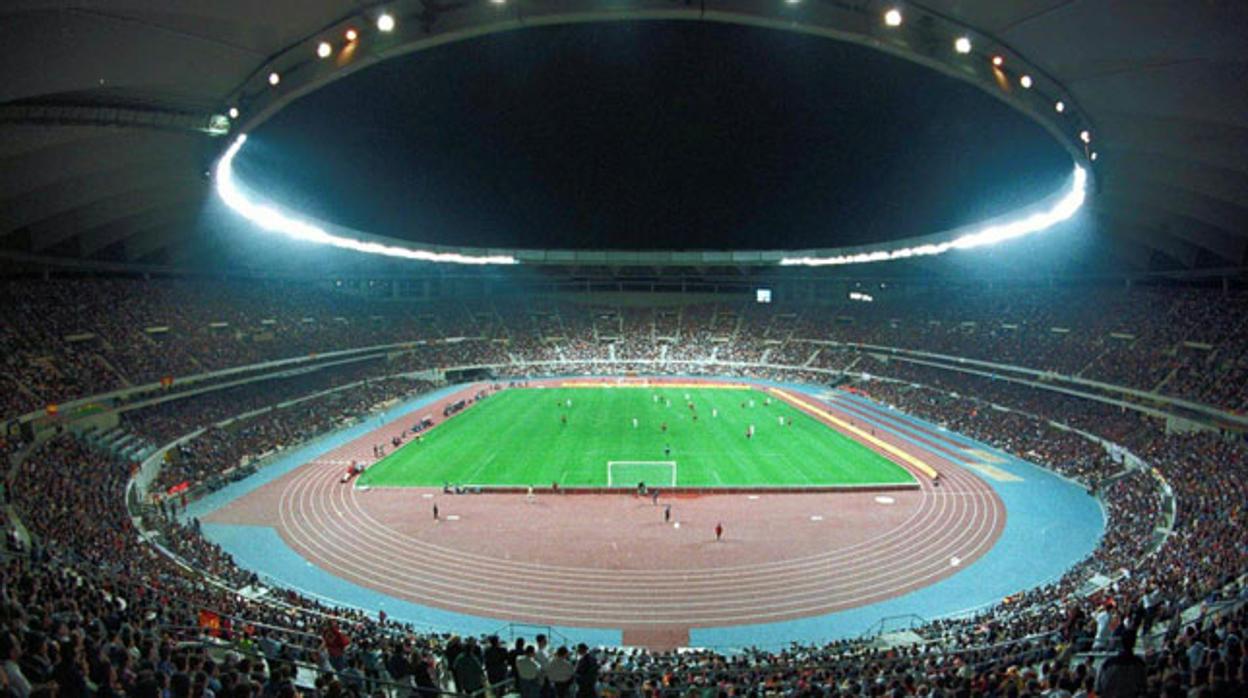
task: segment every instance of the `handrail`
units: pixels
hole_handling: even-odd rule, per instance
[[[202,639],[190,644],[210,649],[223,649],[269,662],[276,661],[291,666],[304,668],[323,676],[328,675],[336,677],[341,681],[359,681],[367,685],[388,687],[396,691],[396,695],[403,695],[409,692],[425,696],[439,696],[447,698],[483,698],[490,695],[502,695],[498,690],[511,686],[515,681],[510,677],[499,682],[489,683],[485,679],[483,670],[483,688],[472,692],[451,691],[440,688],[435,691],[420,688],[410,683],[397,682],[391,679],[371,678],[364,676],[348,676],[345,671],[330,669],[305,661],[291,658],[282,658],[275,660],[261,652],[230,641],[210,642]],[[195,630],[202,636],[202,628],[191,626],[161,625],[164,629],[173,631],[184,630]]]
[[[311,355],[284,358],[210,371],[177,378],[177,385],[191,385],[213,379],[269,368],[283,368],[300,364],[331,365],[324,360],[363,354],[374,354],[378,356],[388,353],[405,350],[412,351],[419,347],[446,344],[448,338],[419,340],[319,352]],[[81,397],[58,403],[58,407],[66,410],[112,399],[161,390],[163,386],[156,381]],[[17,417],[18,422],[23,424],[44,417],[46,413],[42,410],[34,410]],[[197,394],[188,391],[168,395],[169,399]],[[461,339],[484,340],[480,336]],[[267,373],[254,378],[272,377]]]
[[[816,345],[842,347],[867,353],[887,353],[897,356],[923,357],[995,369],[1095,388],[1171,405],[1248,427],[1248,415],[1238,414],[1213,406],[1118,385],[1021,366],[898,347],[796,337],[789,341]],[[805,371],[833,375],[842,373],[834,369],[759,362],[737,362],[714,359],[587,359],[582,361],[554,360],[516,360],[511,361],[446,367],[447,370],[557,365],[569,363],[651,365],[673,364],[678,365],[748,367]],[[180,378],[179,384],[184,385],[265,368],[274,368],[320,361],[325,359],[367,353],[381,354],[399,350],[448,344],[451,338],[438,338],[330,351],[309,356],[292,357],[222,369]],[[995,376],[1001,379],[1125,407],[1159,417],[1178,416],[1161,410],[1050,384],[1046,382],[1031,382],[1008,376]],[[96,402],[161,389],[160,382],[154,382],[75,399],[59,404],[63,409],[70,409]],[[34,410],[17,418],[21,424],[43,417],[44,411]],[[924,365],[971,373],[966,369],[933,363]],[[486,341],[483,336],[454,338],[459,341]],[[193,395],[189,392],[170,395],[168,399]]]
[[[917,614],[911,613],[886,616],[881,618],[871,625],[860,637],[879,637],[885,633],[888,625],[891,621],[904,620],[908,623],[905,629],[911,629],[916,627],[913,621],[917,620],[919,626],[926,624],[926,620]]]
[[[1165,403],[1221,419],[1228,420],[1242,426],[1248,426],[1248,415],[1240,414],[1214,406],[1138,389],[1075,376],[1010,364],[1002,364],[983,360],[898,347],[851,342],[830,342],[830,344],[854,348],[869,353],[883,352],[935,359],[1013,372],[1040,378],[1090,387],[1109,392],[1115,392],[1155,402]],[[1089,394],[1078,393],[1083,397],[1093,397]]]

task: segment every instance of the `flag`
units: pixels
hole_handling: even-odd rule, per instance
[[[207,610],[200,610],[199,615],[199,626],[207,631],[209,635],[216,637],[220,636],[221,624],[221,618],[217,613]]]

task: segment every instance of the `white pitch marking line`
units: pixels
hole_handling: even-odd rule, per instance
[[[431,493],[423,493],[421,496],[426,499],[431,499],[435,496]]]
[[[339,498],[341,498],[341,492],[339,492]],[[997,512],[993,512],[993,516],[995,516],[995,513]],[[982,547],[982,542],[981,545]],[[283,513],[285,513],[284,511]],[[367,517],[367,514],[366,515]]]
[[[820,515],[813,515],[809,517],[811,521],[823,521],[824,517]]]
[[[876,496],[873,500],[877,503],[885,505],[891,505],[895,503],[895,498],[888,496]]]
[[[460,520],[461,517],[458,515],[449,515],[444,518],[449,521],[456,521]]]
[[[760,495],[749,495],[748,494],[747,499],[752,500],[756,500],[760,499]]]

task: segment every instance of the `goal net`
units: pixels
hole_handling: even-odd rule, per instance
[[[677,487],[677,465],[675,461],[607,461],[607,487],[635,487],[639,482],[643,482],[649,487]]]

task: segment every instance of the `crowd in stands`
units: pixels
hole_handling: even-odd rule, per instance
[[[1095,691],[1097,671],[1089,660],[1073,656],[1074,649],[1094,647],[1116,628],[1130,628],[1136,616],[1167,632],[1146,659],[1152,694],[1162,695],[1168,684],[1183,690],[1217,683],[1242,688],[1246,664],[1238,639],[1244,611],[1191,626],[1176,621],[1178,611],[1192,604],[1244,594],[1234,581],[1248,566],[1242,535],[1247,461],[1241,448],[1210,437],[1168,437],[1156,434],[1136,445],[1174,489],[1179,505],[1174,535],[1149,557],[1159,513],[1159,490],[1146,472],[1118,479],[1100,493],[1110,508],[1111,526],[1097,553],[1053,586],[1027,592],[974,618],[940,622],[920,630],[933,641],[918,648],[881,650],[861,642],[740,652],[657,653],[598,648],[597,689],[616,695],[672,695],[705,690],[738,695],[916,695],[921,691],[976,695],[1046,695],[1050,690]],[[54,576],[39,583],[68,597],[79,615],[97,608],[101,616],[80,622],[86,654],[78,668],[92,686],[114,681],[119,691],[136,690],[140,679],[169,685],[184,661],[232,675],[228,680],[288,691],[297,659],[321,668],[324,694],[362,695],[370,682],[399,680],[400,684],[449,688],[468,681],[455,667],[490,666],[489,640],[476,663],[458,661],[458,653],[478,646],[339,609],[329,609],[291,593],[254,601],[203,583],[139,541],[126,512],[122,493],[131,465],[91,451],[74,439],[60,438],[42,446],[25,462],[14,481],[16,506],[42,547],[35,554],[59,564],[30,567],[22,557],[10,561],[6,574]],[[973,432],[979,438],[1093,483],[1111,476],[1119,466],[1076,442],[1053,447],[1051,428],[1012,412],[970,410],[938,390],[874,381],[862,386],[869,395],[931,420]],[[156,518],[162,543],[193,566],[233,589],[258,582],[189,524]],[[231,647],[258,653],[215,659],[198,647],[177,649],[176,640],[204,633],[204,613],[229,622]],[[577,662],[554,663],[553,648],[543,647],[537,676],[557,676],[567,689]],[[327,611],[353,640],[336,658],[322,628]],[[1087,596],[1075,594],[1093,573],[1116,577],[1122,569],[1132,572],[1105,591]],[[281,412],[258,416],[257,421],[282,420]],[[118,634],[127,624],[148,633]],[[49,624],[56,612],[34,616]],[[508,665],[501,675],[520,678]],[[175,681],[209,681],[192,675]],[[43,638],[62,631],[44,628]]]
[[[174,437],[189,433],[202,426],[208,425],[204,433],[171,452],[153,485],[154,491],[163,492],[182,485],[221,484],[210,480],[224,469],[246,465],[256,458],[306,441],[340,427],[373,406],[428,391],[433,386],[430,382],[403,378],[386,378],[371,381],[218,427],[207,421],[186,406],[150,408],[127,414],[127,419],[137,431],[145,433],[145,412],[163,412],[159,433]],[[250,400],[263,401],[269,389],[264,383],[230,391],[246,405]],[[213,416],[229,409],[230,397],[208,399]]]
[[[1106,287],[960,291],[954,288],[904,294],[881,291],[876,302],[777,306],[738,302],[646,308],[585,305],[546,299],[447,300],[432,306],[353,296],[295,282],[152,280],[107,278],[10,282],[0,286],[0,406],[6,418],[68,400],[126,387],[266,361],[385,344],[467,338],[448,347],[426,347],[425,361],[492,364],[525,361],[704,361],[766,363],[833,368],[843,364],[843,356],[814,343],[827,340],[906,348],[1017,365],[1172,395],[1235,410],[1248,408],[1248,295],[1210,290]]]
[[[218,391],[128,412],[125,425],[159,443],[207,426],[168,463],[154,488],[211,480],[255,454],[305,441],[388,400],[430,389],[430,383],[406,378],[380,379],[222,427],[209,426],[235,414],[362,380],[432,366],[503,363],[502,375],[540,374],[528,362],[561,361],[560,372],[595,373],[609,360],[615,373],[731,373],[775,380],[822,382],[814,368],[848,369],[899,379],[862,381],[856,391],[1078,479],[1104,501],[1110,522],[1098,550],[1057,581],[969,617],[936,621],[917,629],[928,643],[885,650],[863,640],[816,646],[668,653],[616,648],[498,647],[490,638],[457,638],[270,588],[199,533],[198,524],[156,511],[145,520],[171,558],[139,537],[123,494],[134,465],[64,435],[35,447],[8,480],[5,491],[33,541],[8,554],[0,571],[0,693],[29,697],[140,695],[153,698],[345,696],[431,694],[505,681],[524,698],[584,696],[1102,696],[1142,679],[1145,695],[1233,696],[1248,693],[1248,654],[1244,650],[1248,448],[1213,434],[1168,435],[1162,425],[1116,408],[1014,384],[838,350],[809,340],[860,341],[977,357],[1115,380],[1239,408],[1245,396],[1224,380],[1244,371],[1244,298],[1130,291],[1063,308],[1062,303],[1006,294],[952,309],[935,302],[904,311],[885,307],[773,312],[731,304],[591,311],[570,304],[468,303],[437,317],[399,305],[350,300],[300,287],[95,279],[0,287],[0,346],[5,350],[6,416],[51,402],[150,380],[339,348],[460,337],[477,339],[422,346],[401,357]],[[1122,443],[1155,470],[1130,470],[1090,441],[1050,423],[1051,419]],[[1138,635],[1144,656],[1099,666],[1084,650],[1127,650]],[[677,361],[705,359],[803,368],[692,366]],[[1180,613],[1197,604],[1229,610],[1184,622]],[[23,446],[6,438],[0,450],[6,461]]]

